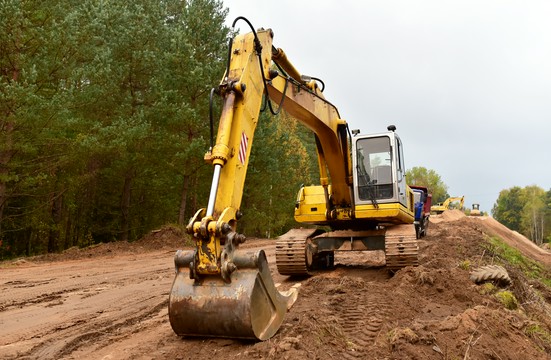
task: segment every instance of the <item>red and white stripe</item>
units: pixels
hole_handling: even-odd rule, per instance
[[[241,138],[239,151],[238,155],[239,161],[243,164],[245,164],[247,150],[248,144],[248,139],[245,133],[246,132],[242,132]]]

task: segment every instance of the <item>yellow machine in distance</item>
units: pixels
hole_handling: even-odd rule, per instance
[[[472,208],[470,212],[470,216],[481,216],[482,214],[479,208],[481,206],[477,203],[473,203],[472,206]]]
[[[418,248],[414,224],[414,195],[405,180],[405,169],[402,143],[393,126],[389,126],[387,132],[361,136],[355,130],[353,136],[335,106],[325,99],[316,79],[302,76],[287,58],[283,50],[272,45],[273,31],[261,29],[256,32],[245,18],[240,17],[233,21],[245,20],[253,31],[235,37],[231,43],[227,68],[217,92],[224,99],[215,145],[204,157],[214,167],[208,206],[198,210],[188,223],[187,230],[195,238],[195,250],[177,252],[175,256],[176,273],[169,299],[169,317],[172,328],[178,335],[247,338],[265,340],[273,336],[280,326],[287,310],[297,298],[296,290],[281,294],[275,287],[264,252],[248,253],[238,249],[246,236],[237,232],[238,221],[242,215],[241,202],[249,158],[260,111],[263,105],[274,113],[270,100],[312,131],[315,136],[320,174],[320,185],[300,188],[295,208],[295,220],[312,228],[293,229],[279,238],[276,244],[276,261],[278,272],[287,275],[306,275],[316,268],[332,268],[335,251],[354,250],[380,250],[385,252],[387,267],[393,270],[418,263]]]
[[[441,214],[445,211],[450,209],[453,203],[458,202],[457,208],[462,211],[464,207],[464,196],[460,196],[462,197],[450,197],[446,199],[443,203],[436,204],[431,207],[431,212],[433,212],[437,214]]]

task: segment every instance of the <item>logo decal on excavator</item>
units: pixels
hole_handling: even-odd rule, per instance
[[[241,163],[244,164],[246,159],[246,155],[248,144],[248,139],[244,131],[243,131],[241,136],[240,147],[238,157]]]

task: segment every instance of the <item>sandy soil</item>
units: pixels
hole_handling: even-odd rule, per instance
[[[326,359],[338,356],[347,359],[551,359],[551,341],[544,336],[551,334],[551,292],[536,281],[527,279],[512,267],[506,265],[514,283],[509,287],[521,304],[518,310],[507,310],[492,294],[484,294],[483,287],[470,282],[468,264],[472,267],[496,262],[496,258],[481,246],[487,234],[500,235],[525,254],[542,263],[551,275],[550,253],[523,243],[523,239],[492,219],[468,218],[459,213],[449,212],[433,218],[428,236],[420,242],[420,267],[402,269],[392,276],[382,266],[385,258],[377,252],[344,253],[336,255],[337,269],[305,279],[290,279],[279,275],[275,269],[275,240],[248,239],[245,248],[266,250],[275,281],[287,288],[298,282],[302,284],[297,302],[289,311],[279,332],[270,340],[263,342],[242,341],[229,339],[181,338],[172,333],[167,314],[168,295],[174,275],[173,260],[174,249],[182,247],[182,234],[171,227],[151,234],[140,242],[108,244],[86,249],[71,249],[63,254],[23,259],[0,264],[0,359],[196,359],[202,357],[222,357],[226,359]]]

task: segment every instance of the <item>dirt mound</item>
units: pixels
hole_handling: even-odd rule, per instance
[[[478,226],[480,226],[487,233],[492,236],[498,236],[509,245],[517,249],[523,254],[544,264],[549,267],[551,267],[551,252],[543,248],[538,246],[523,235],[515,231],[511,230],[493,218],[484,216],[485,217],[475,217],[468,219]]]
[[[322,359],[334,357],[349,359],[515,359],[523,358],[548,359],[545,351],[551,351],[551,345],[538,338],[528,338],[526,334],[534,323],[526,312],[506,309],[499,299],[483,292],[484,287],[476,285],[469,279],[470,264],[483,263],[492,259],[481,255],[485,234],[464,217],[455,216],[453,221],[431,224],[428,237],[421,244],[421,265],[415,268],[405,268],[392,276],[382,268],[367,268],[339,267],[333,272],[318,275],[302,283],[299,299],[288,315],[288,319],[281,330],[271,341],[252,345],[247,350],[245,358],[294,359]],[[535,316],[546,316],[534,310]]]
[[[152,231],[140,240],[135,244],[149,250],[166,249],[164,248],[175,249],[191,245],[189,237],[182,228],[170,225],[166,225],[160,229]]]
[[[448,222],[458,220],[463,218],[467,216],[461,211],[456,209],[452,209],[454,210],[447,210],[442,213],[443,214],[435,215],[431,215],[431,222],[434,223],[438,223],[444,221]]]
[[[463,216],[453,211],[447,215],[432,217],[427,236],[420,241],[420,266],[405,268],[391,275],[381,264],[381,259],[373,251],[370,257],[363,258],[361,253],[338,253],[334,271],[321,272],[310,278],[290,278],[279,275],[275,269],[275,242],[267,239],[250,239],[247,250],[265,249],[274,278],[284,288],[301,281],[298,300],[288,313],[278,333],[268,341],[254,342],[229,339],[199,339],[178,337],[171,331],[167,313],[168,294],[174,274],[171,251],[182,246],[182,232],[176,228],[166,228],[151,233],[139,242],[119,244],[127,252],[120,252],[109,243],[90,249],[74,250],[77,255],[87,257],[86,261],[60,261],[30,264],[26,259],[18,266],[2,268],[0,274],[0,346],[0,359],[60,359],[87,358],[110,359],[191,359],[222,356],[226,359],[323,359],[335,357],[346,359],[533,359],[551,360],[551,289],[540,281],[529,277],[513,264],[503,262],[488,245],[492,222]],[[476,285],[469,278],[473,268],[498,262],[508,270],[512,284],[502,288],[489,283]],[[69,260],[75,257],[60,253]]]
[[[52,253],[13,260],[4,262],[4,265],[18,266],[30,263],[59,261],[76,260],[99,257],[114,257],[124,254],[140,254],[155,250],[172,250],[190,246],[189,236],[185,234],[181,228],[167,224],[160,229],[154,230],[139,240],[134,242],[119,241],[107,243],[101,243],[82,248],[74,246],[60,253]]]

